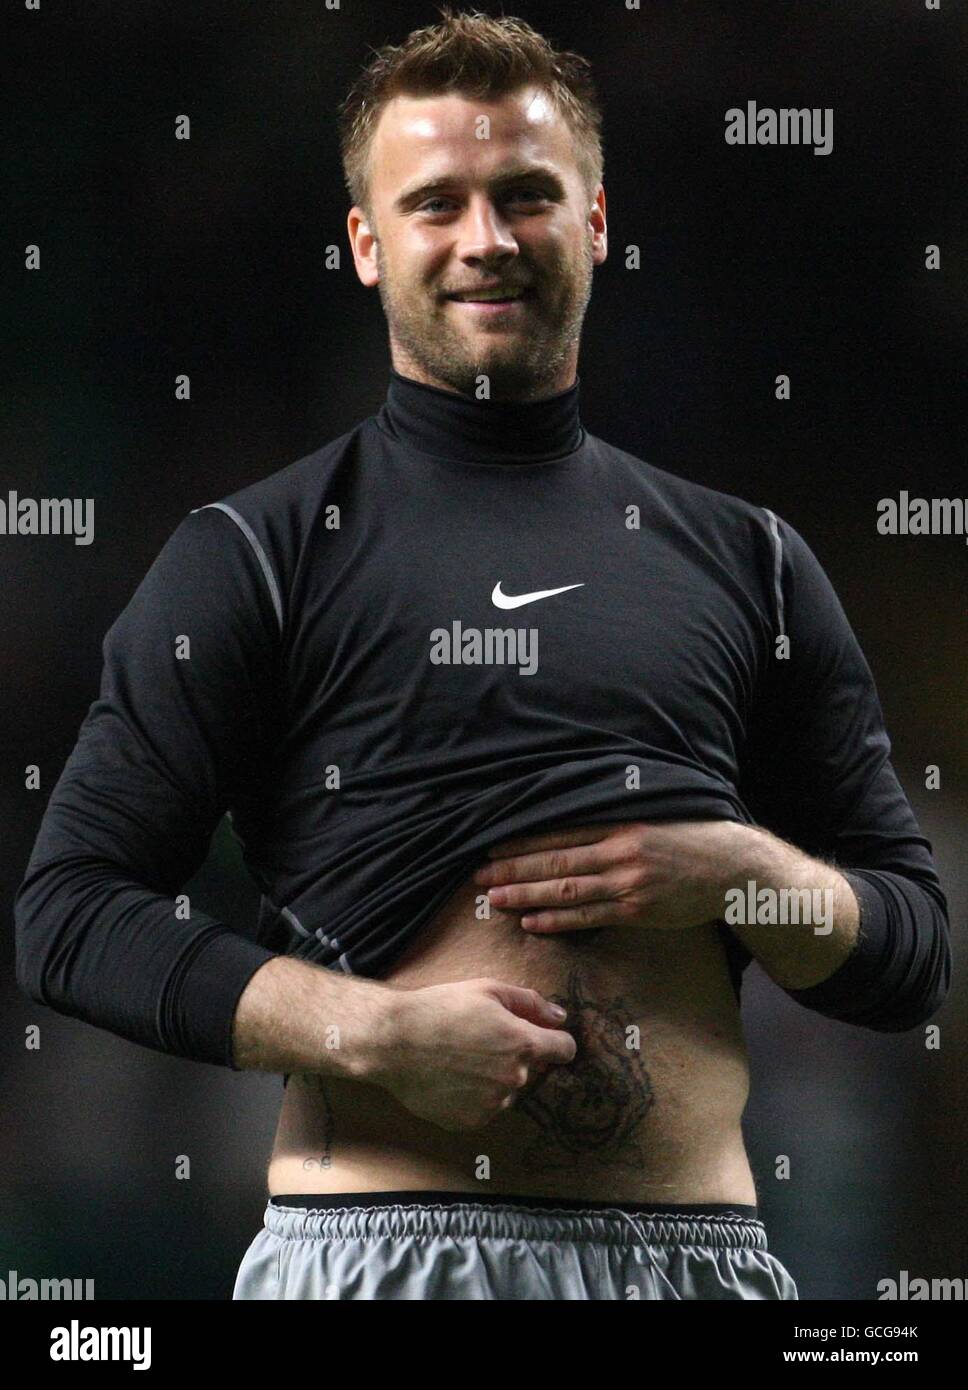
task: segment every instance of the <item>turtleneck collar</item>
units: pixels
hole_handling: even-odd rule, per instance
[[[422,452],[469,463],[522,464],[546,461],[569,455],[583,443],[585,435],[579,416],[580,377],[566,391],[534,402],[479,400],[416,381],[391,368],[387,397],[377,416],[377,425],[391,437]]]

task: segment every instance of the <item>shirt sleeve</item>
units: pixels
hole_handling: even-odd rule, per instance
[[[789,639],[789,660],[769,656],[753,709],[744,764],[745,800],[757,822],[807,853],[835,865],[853,887],[861,918],[858,942],[848,959],[829,978],[810,988],[786,990],[795,1001],[828,1017],[885,1032],[905,1031],[928,1019],[942,1003],[950,983],[951,962],[948,906],[933,861],[931,844],[923,835],[890,760],[891,748],[873,676],[832,586],[815,555],[793,526],[766,512],[771,539],[770,567],[776,629]]]
[[[217,508],[204,508],[182,519],[104,640],[101,688],[83,723],[75,746],[50,797],[15,905],[17,983],[33,1000],[156,1050],[234,1068],[231,1032],[237,1002],[252,974],[276,953],[192,906],[187,919],[174,898],[206,859],[212,833],[246,779],[257,775],[271,729],[270,703],[279,645],[279,624],[258,556],[232,518]]]

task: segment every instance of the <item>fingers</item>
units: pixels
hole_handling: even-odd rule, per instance
[[[620,926],[638,916],[635,905],[612,903],[590,904],[560,911],[545,910],[522,917],[521,924],[523,930],[535,935],[598,929],[610,926]]]
[[[565,1010],[545,998],[537,990],[505,984],[500,982],[492,982],[492,992],[510,1013],[542,1028],[558,1028],[565,1019]]]
[[[625,880],[616,875],[586,875],[516,883],[488,889],[488,899],[492,906],[509,911],[526,911],[533,908],[561,906],[570,907],[579,904],[614,901],[618,893],[625,888]]]
[[[492,987],[495,995],[508,1010],[534,1026],[530,1031],[530,1050],[525,1060],[529,1065],[572,1062],[577,1050],[574,1038],[562,1026],[567,1017],[566,1011],[534,990],[495,982]]]
[[[565,1030],[536,1029],[533,1036],[534,1051],[530,1060],[532,1065],[544,1063],[549,1064],[568,1064],[574,1060],[577,1050],[577,1045],[573,1036]]]
[[[569,875],[590,875],[610,865],[620,851],[618,844],[602,842],[573,848],[558,846],[544,851],[497,857],[477,870],[474,875],[474,882],[484,886],[496,885],[504,882],[521,882],[556,879]]]

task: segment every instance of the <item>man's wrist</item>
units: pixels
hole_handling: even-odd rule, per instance
[[[353,1079],[380,1085],[398,1061],[404,1039],[407,996],[409,992],[382,985],[376,985],[369,997],[365,1016],[356,1031],[346,1061],[346,1075]]]
[[[235,1068],[281,1072],[319,1074],[365,1080],[375,1078],[398,1042],[401,992],[376,981],[342,975],[293,957],[278,955],[255,972],[239,1001],[233,1022],[233,1056]]]

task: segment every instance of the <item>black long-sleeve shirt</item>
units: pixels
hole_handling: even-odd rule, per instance
[[[587,433],[578,419],[579,385],[539,403],[484,403],[414,382],[393,371],[381,412],[306,458],[182,519],[104,641],[103,682],[47,807],[15,906],[18,982],[33,999],[158,1050],[233,1067],[230,1032],[237,1001],[255,970],[280,951],[355,974],[379,977],[497,841],[550,826],[626,820],[728,819],[765,826],[810,853],[838,863],[859,898],[862,932],[852,956],[824,983],[789,994],[817,1012],[882,1031],[907,1029],[929,1016],[945,996],[950,970],[947,906],[925,837],[897,780],[872,675],[826,575],[797,530],[766,509],[673,476]],[[226,811],[262,897],[256,940],[193,907],[187,919],[174,899],[205,858],[213,831]],[[737,995],[750,952],[720,923]],[[501,598],[563,590],[512,608]],[[790,659],[776,659],[776,641],[788,636]]]

